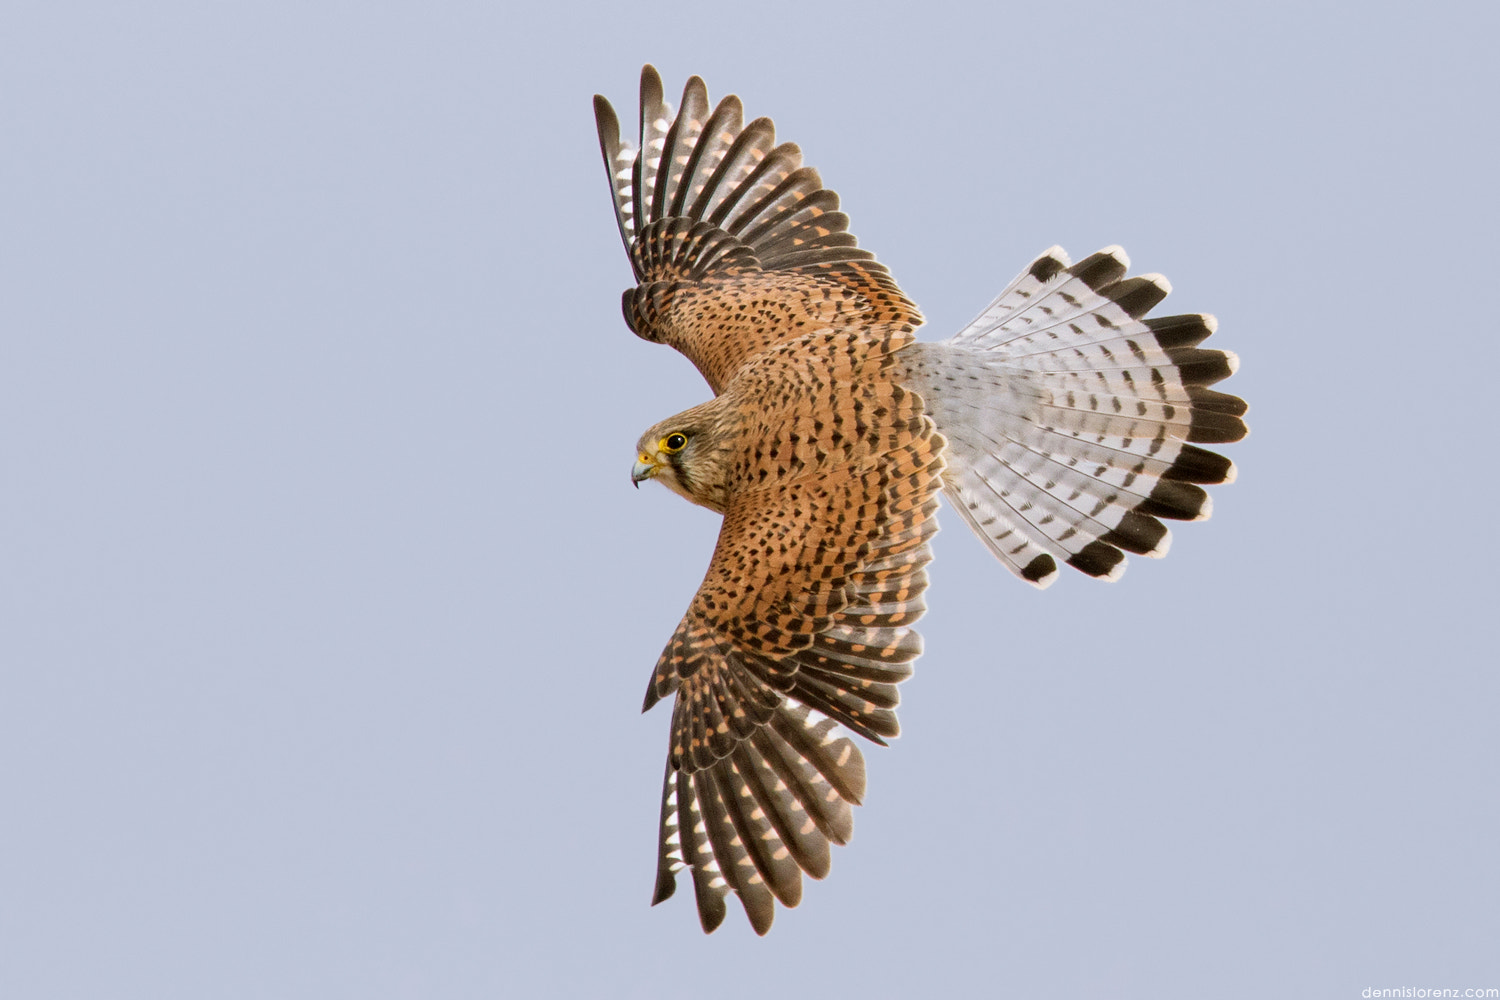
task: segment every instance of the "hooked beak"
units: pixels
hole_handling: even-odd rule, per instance
[[[631,480],[638,489],[641,482],[654,476],[658,468],[657,463],[649,456],[642,453],[632,467]]]

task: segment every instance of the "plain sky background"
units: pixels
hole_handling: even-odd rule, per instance
[[[1479,3],[1116,3],[296,3],[8,3],[0,18],[0,996],[22,1000],[718,996],[1357,997],[1365,987],[1500,987],[1500,674],[1494,649],[1496,525],[1497,8]],[[688,891],[648,909],[667,711],[636,714],[651,668],[708,563],[717,517],[627,479],[639,431],[708,395],[687,361],[628,334],[617,301],[629,279],[597,150],[589,98],[603,91],[633,129],[639,67],[657,64],[674,99],[693,72],[798,143],[941,338],[969,320],[1038,251],[1059,242],[1077,258],[1114,242],[1176,287],[1159,312],[1212,311],[1243,369],[1224,387],[1250,400],[1252,437],[1228,450],[1241,469],[1208,522],[1182,526],[1166,561],[1140,560],[1113,586],[1070,574],[1043,594],[1014,581],[950,515],[936,545],[924,657],[904,691],[902,739],[867,751],[871,790],[831,874],[758,940],[735,905],[723,930],[704,939]]]

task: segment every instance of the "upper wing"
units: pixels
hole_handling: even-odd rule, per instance
[[[660,75],[649,65],[642,69],[639,140],[635,146],[621,140],[619,120],[606,98],[595,96],[595,110],[602,152],[611,179],[617,221],[639,285],[623,294],[626,323],[642,338],[671,345],[688,356],[717,394],[746,360],[770,346],[821,325],[837,329],[911,328],[922,323],[921,315],[871,253],[857,247],[835,193],[823,188],[817,170],[802,165],[800,148],[790,143],[776,144],[772,121],[763,117],[744,125],[740,100],[730,95],[711,110],[704,82],[696,76],[688,80],[677,116],[663,101]]]
[[[675,870],[691,865],[702,925],[711,931],[724,919],[724,895],[736,892],[757,932],[766,933],[773,917],[773,898],[794,906],[801,897],[801,871],[821,879],[829,869],[829,843],[846,843],[852,828],[850,809],[865,791],[863,757],[838,724],[880,743],[898,733],[896,684],[909,675],[921,641],[911,627],[920,616],[941,478],[943,441],[921,410],[920,399],[891,382],[849,387],[863,402],[850,404],[868,420],[843,423],[852,447],[848,464],[741,494],[729,506],[708,574],[656,668],[645,706],[676,692],[663,803],[656,903],[673,894]]]

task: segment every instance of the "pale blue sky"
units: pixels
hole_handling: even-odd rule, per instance
[[[1367,986],[1500,987],[1500,808],[1492,389],[1497,214],[1494,6],[1474,4],[546,4],[19,4],[0,16],[0,996],[21,998],[654,997],[696,996],[1355,997]],[[628,278],[593,131],[590,96],[603,91],[632,126],[638,70],[656,63],[673,97],[693,72],[798,143],[941,338],[969,319],[1038,251],[1059,242],[1077,258],[1113,242],[1176,288],[1162,311],[1212,311],[1243,369],[1224,387],[1250,400],[1252,437],[1228,450],[1242,472],[1160,563],[1138,559],[1117,585],[1070,575],[1043,594],[1014,581],[951,516],[937,541],[924,656],[904,692],[902,739],[867,753],[871,790],[830,876],[757,940],[738,911],[705,940],[687,895],[648,909],[667,711],[637,715],[651,666],[703,574],[718,519],[627,477],[639,431],[708,395],[687,361],[628,334],[617,305]]]

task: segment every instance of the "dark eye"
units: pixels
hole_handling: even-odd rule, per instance
[[[680,433],[671,433],[663,441],[663,446],[666,451],[673,452],[679,451],[685,447],[686,443],[686,437]]]

